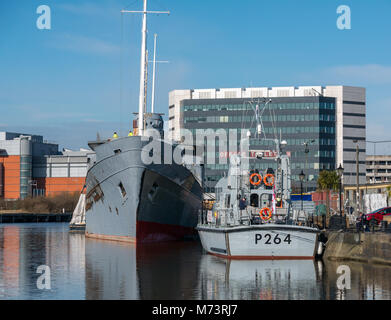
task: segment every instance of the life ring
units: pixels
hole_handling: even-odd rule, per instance
[[[270,174],[266,174],[264,177],[264,183],[265,185],[270,187],[274,185],[274,179],[275,181],[274,175]],[[271,182],[268,181],[268,178],[271,178]]]
[[[253,173],[250,177],[250,179],[249,180],[252,185],[257,186],[261,183],[262,180],[262,176],[258,173]],[[256,182],[254,182],[253,178],[256,177],[258,178],[258,181]]]
[[[260,210],[260,216],[262,220],[266,221],[271,219],[272,214],[272,210],[270,208],[266,207],[265,207]],[[265,211],[267,211],[267,214],[265,214]]]

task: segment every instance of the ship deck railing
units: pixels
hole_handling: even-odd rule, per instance
[[[220,214],[215,217],[214,215],[214,211],[210,210],[204,210],[199,216],[199,226],[218,227],[223,227],[221,228],[232,227],[245,226],[267,224],[269,223],[280,224],[296,225],[301,226],[313,226],[309,220],[303,221],[301,219],[291,220],[286,214],[284,218],[282,215],[274,216],[272,220],[266,221],[262,220],[259,215],[250,214],[242,215],[239,219],[229,218],[221,219],[221,216],[231,216],[231,212],[233,215],[233,209],[229,208],[217,209]],[[208,214],[212,216],[212,220],[208,222]],[[226,212],[222,215],[221,212]]]

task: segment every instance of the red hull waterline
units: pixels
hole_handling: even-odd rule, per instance
[[[86,237],[104,240],[117,241],[132,243],[148,243],[169,241],[173,241],[182,239],[189,236],[194,236],[197,234],[195,229],[190,227],[186,227],[174,225],[170,225],[151,222],[139,221],[137,223],[136,231],[137,237],[124,236],[120,236],[97,234],[91,234],[86,232]]]
[[[208,252],[210,254],[216,256],[220,258],[223,258],[231,260],[313,260],[316,258],[313,256],[304,257],[302,256],[229,256],[216,253]]]

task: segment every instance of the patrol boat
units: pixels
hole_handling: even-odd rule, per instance
[[[196,234],[195,228],[197,224],[198,214],[201,207],[202,190],[196,173],[197,168],[176,163],[166,159],[172,159],[176,145],[164,139],[163,122],[161,114],[154,113],[153,104],[151,113],[146,113],[146,57],[147,13],[146,0],[144,0],[144,9],[140,12],[143,16],[142,29],[141,58],[139,110],[134,125],[134,135],[106,140],[89,142],[90,148],[95,151],[95,158],[91,160],[91,166],[88,171],[86,179],[86,237],[131,242],[149,242],[173,240]],[[158,136],[154,140],[155,144],[153,149],[146,148],[151,139],[145,134],[148,129],[154,130]],[[148,163],[143,158],[143,154],[158,160]]]
[[[228,174],[216,183],[216,201],[211,211],[202,210],[197,227],[203,248],[209,253],[221,257],[236,259],[314,259],[316,255],[322,254],[324,244],[318,241],[320,230],[310,225],[309,220],[300,221],[298,213],[293,214],[290,198],[291,183],[290,156],[281,152],[282,147],[286,142],[274,138],[276,147],[275,158],[277,165],[276,173],[270,168],[261,173],[249,170],[249,161],[262,161],[263,157],[261,153],[250,154],[242,151],[241,154],[231,156]],[[258,105],[256,110],[257,128],[261,130]],[[248,145],[251,134],[248,130],[248,137],[240,142]]]

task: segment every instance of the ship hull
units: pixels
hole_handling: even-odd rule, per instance
[[[188,236],[196,235],[195,227],[198,220],[198,213],[201,207],[201,187],[191,172],[182,165],[172,164],[144,164],[141,157],[145,144],[138,136],[113,140],[96,148],[97,160],[87,174],[86,235],[89,237],[110,240],[132,242],[151,242],[175,240]],[[165,142],[161,142],[161,151],[158,156],[164,159],[164,154],[171,152]]]
[[[233,259],[250,259],[287,260],[314,259],[318,245],[318,237],[319,231],[313,228],[283,225],[275,225],[267,224],[242,227],[215,228],[205,226],[197,227],[203,247],[208,253],[218,256]]]

